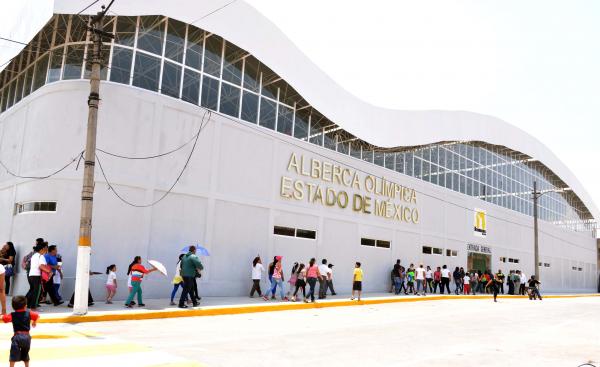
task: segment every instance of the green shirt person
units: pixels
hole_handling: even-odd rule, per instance
[[[180,298],[178,308],[187,308],[185,302],[189,294],[191,296],[194,308],[198,306],[198,303],[195,297],[191,292],[195,284],[195,279],[197,272],[203,270],[203,266],[201,262],[196,254],[196,250],[195,246],[190,246],[188,253],[184,255],[181,261],[181,275],[183,279],[184,284],[182,293]]]

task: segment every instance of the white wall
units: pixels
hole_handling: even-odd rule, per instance
[[[336,289],[349,292],[354,261],[362,261],[365,272],[365,288],[369,291],[381,291],[389,287],[389,270],[397,257],[406,264],[423,262],[430,265],[466,266],[468,242],[492,247],[492,269],[522,269],[528,274],[533,274],[533,241],[532,218],[476,199],[249,124],[213,115],[213,119],[202,133],[191,164],[172,194],[152,208],[134,208],[121,203],[108,189],[97,169],[96,176],[92,257],[92,269],[102,271],[112,263],[117,264],[120,284],[119,297],[125,297],[125,269],[135,255],[162,261],[172,273],[180,248],[193,243],[205,244],[212,256],[204,259],[205,271],[201,284],[201,293],[205,295],[245,295],[249,290],[250,261],[259,253],[267,263],[273,255],[283,255],[287,273],[293,262],[325,257],[334,264]],[[45,175],[61,166],[83,149],[87,111],[86,104],[88,85],[86,81],[57,82],[43,87],[0,116],[0,158],[22,175]],[[292,152],[327,161],[338,161],[351,168],[363,170],[418,190],[419,225],[401,223],[337,208],[284,199],[279,196],[279,182]],[[16,180],[0,171],[0,238],[14,241],[21,256],[28,251],[35,238],[40,236],[57,245],[64,258],[66,278],[62,295],[69,296],[73,287],[74,263],[78,233],[82,167],[77,171],[71,168],[48,180]],[[202,119],[203,109],[180,101],[138,89],[105,82],[102,86],[97,147],[125,155],[147,155],[159,153],[180,145],[192,137]],[[596,290],[596,241],[589,235],[562,230],[548,223],[540,222],[540,261],[551,263],[551,268],[541,268],[544,290]],[[147,203],[159,198],[176,178],[189,152],[189,147],[172,155],[154,160],[138,161],[122,160],[99,154],[107,174],[122,195],[137,203]],[[55,199],[59,205],[56,213],[29,213],[13,216],[14,202]],[[153,274],[145,281],[144,294],[150,297],[168,297],[171,281]],[[316,230],[317,240],[288,238],[272,234],[274,224]],[[482,208],[488,211],[488,236],[484,239],[473,236],[473,208]],[[359,245],[361,236],[392,240],[392,249],[371,248]],[[458,250],[458,257],[450,257],[422,254],[422,245]],[[97,276],[91,281],[95,297],[103,297],[104,276]],[[15,292],[24,294],[27,284],[21,271]],[[499,256],[521,259],[519,264],[499,263]],[[571,271],[572,266],[583,267],[583,272]]]

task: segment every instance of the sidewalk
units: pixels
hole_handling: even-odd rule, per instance
[[[108,305],[101,301],[90,307],[87,315],[77,316],[72,314],[72,309],[64,306],[42,305],[40,323],[72,323],[129,320],[136,320],[183,317],[228,315],[235,314],[334,307],[353,306],[376,304],[408,302],[418,302],[442,300],[491,299],[492,295],[450,295],[430,294],[426,296],[410,296],[402,295],[396,296],[390,293],[365,293],[360,302],[350,300],[349,295],[328,296],[326,300],[318,300],[314,303],[290,302],[275,300],[265,301],[261,298],[237,297],[203,297],[198,308],[180,309],[176,306],[169,306],[169,299],[150,299],[144,300],[146,306],[142,308],[136,306],[132,309],[125,308],[122,301],[117,301],[113,304]],[[600,294],[545,294],[543,298],[600,297]],[[525,296],[499,295],[498,298],[528,298]],[[6,304],[11,304],[9,299]]]

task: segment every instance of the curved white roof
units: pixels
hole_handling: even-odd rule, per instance
[[[220,36],[246,50],[267,65],[293,87],[314,107],[343,129],[371,144],[384,148],[421,145],[444,141],[482,141],[490,144],[504,146],[537,159],[563,180],[583,202],[595,219],[600,218],[600,212],[583,186],[571,171],[560,159],[538,140],[517,127],[495,117],[464,111],[443,111],[439,110],[417,111],[394,110],[377,107],[359,99],[342,88],[305,56],[273,23],[244,1],[218,0],[128,0],[124,1],[116,0],[111,9],[111,15],[163,15],[194,25]],[[55,2],[54,13],[77,13],[90,4],[88,0],[61,0]],[[97,4],[85,12],[92,14],[99,10]]]

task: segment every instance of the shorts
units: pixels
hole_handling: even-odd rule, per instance
[[[354,281],[353,284],[353,290],[356,291],[362,291],[362,281]]]
[[[115,292],[117,288],[116,287],[114,284],[106,284],[106,288],[108,291]]]
[[[29,353],[31,342],[31,336],[28,334],[15,334],[11,340],[11,348],[10,350],[9,361],[13,362],[24,361],[30,361]]]

